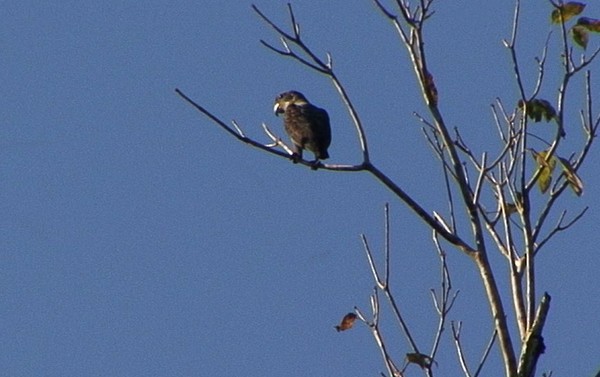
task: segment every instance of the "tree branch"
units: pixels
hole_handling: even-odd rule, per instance
[[[544,341],[542,335],[544,325],[550,306],[551,297],[546,293],[544,293],[534,319],[527,335],[524,341],[518,368],[518,377],[534,377],[536,366],[539,358],[545,349]]]

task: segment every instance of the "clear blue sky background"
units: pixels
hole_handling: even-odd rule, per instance
[[[351,121],[329,81],[264,49],[257,40],[278,41],[244,1],[77,1],[50,2],[2,2],[0,72],[2,91],[0,126],[0,369],[5,376],[373,376],[384,369],[377,349],[365,325],[338,335],[332,326],[356,305],[366,312],[373,283],[358,237],[365,232],[376,250],[381,250],[384,202],[392,203],[394,289],[420,348],[429,349],[436,323],[428,289],[437,287],[438,265],[428,230],[390,193],[366,174],[313,171],[239,144],[175,95],[176,86],[226,120],[236,119],[250,136],[267,141],[259,126],[264,121],[281,134],[280,121],[272,113],[273,96],[287,89],[302,90],[311,101],[329,110],[334,134],[331,163],[358,163],[361,157]],[[424,111],[407,58],[392,29],[370,1],[303,1],[293,2],[305,37],[318,53],[331,52],[339,75],[363,118],[375,162],[429,210],[446,211],[439,168],[422,137],[419,122],[410,114]],[[509,36],[513,2],[439,1],[427,33],[429,60],[440,94],[440,103],[449,124],[458,127],[475,148],[492,147],[496,135],[488,105],[499,95],[509,105],[518,99],[508,56],[499,41]],[[539,289],[554,297],[545,333],[547,348],[538,370],[554,370],[554,376],[591,376],[600,366],[599,310],[600,178],[597,173],[600,153],[595,148],[581,174],[587,189],[582,199],[567,192],[559,206],[574,214],[588,204],[591,208],[575,229],[556,238],[539,257]],[[465,256],[449,248],[449,262],[460,297],[449,319],[464,320],[463,341],[473,369],[492,330],[475,267]],[[535,60],[550,29],[548,2],[525,1],[520,51],[526,74],[535,74]],[[389,314],[382,318],[386,338],[399,363],[409,349]],[[438,363],[438,375],[458,375],[455,353],[447,336]],[[549,53],[549,78],[542,92],[546,98],[555,99],[557,40],[553,37]],[[566,156],[577,149],[582,137],[574,110],[563,151]],[[285,1],[256,1],[263,11],[278,21],[286,22]],[[502,284],[508,275],[500,257],[491,256]],[[498,352],[494,349],[486,375],[498,375]],[[600,5],[588,5],[587,16],[600,16]],[[574,92],[568,105],[580,104],[582,91]]]

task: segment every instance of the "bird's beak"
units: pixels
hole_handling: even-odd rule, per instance
[[[276,116],[280,115],[279,114],[284,112],[282,108],[280,106],[279,102],[276,102],[274,105],[274,106],[273,110]]]

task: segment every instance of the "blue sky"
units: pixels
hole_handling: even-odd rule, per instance
[[[377,250],[381,250],[384,202],[392,203],[393,286],[420,347],[429,349],[436,324],[428,289],[437,287],[438,266],[428,231],[398,200],[366,174],[312,171],[239,144],[175,95],[177,87],[224,119],[237,119],[248,135],[267,141],[259,126],[264,121],[281,134],[280,120],[272,114],[273,98],[280,92],[295,88],[329,112],[333,127],[332,163],[358,163],[361,155],[349,117],[330,82],[303,67],[274,55],[259,44],[259,39],[278,40],[243,1],[116,2],[75,1],[45,2],[3,2],[1,74],[3,92],[0,121],[0,208],[0,367],[9,376],[287,376],[375,375],[385,367],[365,325],[339,335],[332,327],[356,305],[366,311],[373,284],[358,236],[364,232]],[[338,72],[364,121],[374,162],[431,211],[446,209],[437,164],[423,138],[413,111],[425,113],[408,60],[389,24],[370,1],[317,2],[293,2],[305,38],[318,53],[332,52]],[[495,134],[489,107],[497,96],[510,105],[517,97],[508,56],[499,41],[509,37],[512,3],[438,2],[427,33],[430,65],[440,92],[440,102],[448,123],[459,128],[472,145],[492,148]],[[595,148],[580,174],[586,185],[582,199],[567,192],[559,206],[573,214],[589,204],[589,211],[572,231],[559,235],[540,255],[538,288],[554,297],[545,333],[547,349],[537,371],[553,370],[555,375],[591,376],[599,367],[598,313],[600,192],[599,153]],[[462,290],[450,320],[464,320],[463,339],[473,369],[492,330],[475,266],[457,251],[448,250],[455,288]],[[535,74],[535,60],[550,29],[547,1],[524,3],[520,52],[526,73]],[[408,350],[390,315],[383,317],[385,335],[399,362]],[[438,375],[458,375],[454,351],[447,336],[438,363]],[[555,99],[557,39],[551,40],[548,81],[541,93]],[[256,1],[259,8],[279,22],[287,21],[284,1]],[[575,151],[582,136],[575,116],[565,145],[565,154]],[[508,274],[499,256],[491,256],[502,283]],[[500,360],[493,350],[488,371],[492,376]],[[589,17],[600,14],[599,5],[591,3],[586,11]],[[582,91],[574,92],[568,105],[578,105]]]

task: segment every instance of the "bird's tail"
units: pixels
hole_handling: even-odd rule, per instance
[[[330,157],[327,150],[320,150],[316,156],[318,159],[323,160],[328,159]]]

